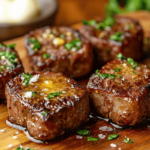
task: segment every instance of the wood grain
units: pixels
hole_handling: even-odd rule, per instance
[[[3,104],[0,104],[0,131],[5,128],[6,130],[4,133],[0,132],[0,150],[14,150],[21,145],[25,148],[28,147],[32,148],[35,150],[52,150],[50,149],[57,150],[86,150],[90,149],[96,150],[100,149],[101,150],[119,150],[120,147],[121,149],[122,150],[150,150],[150,127],[146,124],[141,125],[137,127],[128,128],[119,130],[114,128],[111,124],[100,119],[90,119],[90,122],[83,126],[92,129],[91,137],[92,136],[97,138],[98,134],[102,134],[106,135],[105,139],[100,140],[96,142],[91,142],[87,141],[87,137],[83,137],[82,139],[77,139],[76,131],[69,133],[58,139],[49,143],[45,144],[39,144],[29,141],[22,131],[19,131],[19,134],[15,134],[17,130],[10,127],[6,125],[6,120],[8,116],[6,105],[6,103]],[[16,48],[23,63],[26,72],[30,71],[29,64],[29,63],[26,58],[26,52],[24,46],[24,39],[25,38],[21,37],[8,41],[4,42],[8,44],[12,43],[16,43],[17,44]],[[144,28],[144,31],[147,33],[144,35],[148,35],[147,32],[149,31],[149,27],[150,21],[149,22],[150,15],[149,13],[143,12],[134,13],[129,16],[139,19]],[[110,141],[107,140],[109,134],[113,134],[111,133],[117,133],[120,135],[117,139]],[[108,132],[99,130],[100,127],[104,126],[106,125],[113,128],[115,130]],[[132,144],[126,143],[125,144],[124,139],[128,137],[135,142]],[[72,27],[78,28],[82,27],[81,26],[81,24],[77,24]],[[145,62],[150,65],[150,58],[147,58]],[[114,143],[118,147],[111,147],[110,144]],[[85,85],[87,80],[82,80],[81,83]],[[14,139],[13,136],[17,136],[17,139]],[[11,143],[13,147],[8,147]]]

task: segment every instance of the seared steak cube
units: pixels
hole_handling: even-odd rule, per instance
[[[86,88],[80,85],[72,79],[70,79],[60,73],[48,72],[38,72],[30,74],[22,74],[16,77],[6,84],[6,89],[7,105],[9,117],[9,121],[14,124],[20,125],[26,127],[30,135],[36,139],[41,140],[50,140],[56,137],[61,135],[67,131],[74,129],[80,125],[88,120],[89,110],[89,99],[88,94]]]
[[[150,69],[145,65],[136,63],[132,58],[124,58],[120,53],[118,56],[119,59],[116,59],[108,63],[104,66],[103,66],[101,70],[97,70],[95,74],[92,75],[89,81],[87,86],[88,90],[90,93],[90,97],[98,113],[104,117],[109,118],[115,123],[119,125],[127,125],[132,126],[136,124],[141,122],[150,116]]]
[[[90,43],[77,31],[71,28],[67,27],[43,27],[45,28],[38,29],[29,33],[26,37],[25,42],[25,46],[27,50],[27,58],[29,59],[32,70],[37,71],[44,71],[61,72],[67,76],[74,77],[79,77],[85,75],[90,72],[91,68],[92,68],[93,58],[93,52]]]
[[[7,82],[11,79],[24,71],[24,70],[18,55],[16,51],[14,50],[15,44],[9,45],[0,44],[0,101],[3,100],[5,100],[5,86]]]
[[[143,30],[141,26],[138,21],[130,18],[119,16],[114,17],[114,18],[109,16],[104,19],[100,19],[88,21],[84,21],[83,23],[85,24],[80,30],[81,33],[91,42],[94,47],[95,56],[96,60],[99,64],[103,64],[114,59],[115,59],[116,55],[120,53],[127,57],[132,57],[132,58],[137,60],[141,58],[142,54],[143,42]]]

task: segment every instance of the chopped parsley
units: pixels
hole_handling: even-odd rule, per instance
[[[0,59],[5,58],[3,59],[7,59],[13,66],[15,62],[16,63],[18,60],[16,56],[13,52],[7,51],[4,51],[0,52]]]
[[[88,135],[87,140],[90,141],[98,141],[100,138],[89,137]]]
[[[104,79],[108,77],[112,78],[110,79],[115,79],[116,76],[113,74],[108,75],[110,74],[98,74],[94,76],[99,77],[103,79]]]
[[[118,134],[112,134],[114,135],[109,135],[108,140],[112,140],[117,138],[118,136]]]
[[[66,37],[62,34],[61,33],[60,38],[64,39]]]
[[[115,21],[115,19],[113,17],[109,16],[107,16],[103,21],[98,23],[96,29],[102,30],[100,29],[107,29],[105,28],[110,27],[114,25]]]
[[[115,72],[119,72],[121,69],[122,68],[118,68],[114,69]]]
[[[7,69],[12,69],[13,67],[12,66],[8,66]]]
[[[0,69],[0,72],[4,70]]]
[[[123,33],[118,31],[119,32],[114,33],[116,34],[110,35],[110,39],[116,41],[122,42],[123,40]]]
[[[123,60],[124,59],[126,58],[121,54],[123,53],[119,53],[116,57],[119,59]]]
[[[40,50],[41,48],[41,46],[38,40],[37,39],[29,38],[28,37],[28,41],[32,44],[33,44],[33,45],[32,49],[35,50]]]
[[[48,111],[48,110],[41,112],[41,115],[46,116]]]
[[[90,135],[90,131],[85,129],[86,130],[78,130],[77,133],[78,134],[83,136]]]
[[[38,96],[38,92],[34,91],[30,91],[32,92],[32,97],[36,96],[37,94]]]
[[[23,81],[25,85],[26,86],[30,85],[29,84],[30,79],[32,76],[30,73],[28,74],[23,74],[22,77],[25,77],[24,81]]]
[[[136,74],[136,72],[132,72],[135,74]]]
[[[112,74],[108,76],[112,79],[115,79],[116,76],[113,74]]]
[[[135,70],[136,66],[138,66],[138,63],[136,62],[131,58],[127,58],[127,63],[133,66],[132,68]]]
[[[71,42],[65,44],[65,48],[68,50],[71,50],[73,47],[77,50],[81,47],[82,43],[83,42],[79,39],[74,39],[76,40],[72,40]]]
[[[3,66],[0,66],[2,68],[6,68],[6,65],[1,65]]]
[[[50,58],[50,54],[46,53],[44,53],[43,56],[45,58]]]
[[[94,25],[97,23],[96,20],[92,20],[88,21],[86,20],[82,20],[82,23],[85,25],[93,26]]]
[[[95,72],[96,74],[99,73],[99,72],[98,68]]]
[[[19,147],[17,148],[15,149],[17,150],[23,150],[23,148]]]
[[[127,25],[124,27],[128,30],[130,30],[132,28],[131,25]]]
[[[133,144],[134,142],[135,141],[131,141],[130,138],[127,138],[123,140],[125,141],[123,142]]]
[[[13,49],[15,48],[16,44],[5,45],[1,43],[0,44],[0,48],[4,46],[5,47]]]
[[[116,75],[120,78],[122,77],[120,74]]]
[[[46,98],[50,99],[53,98],[57,96],[60,96],[61,92],[62,91],[57,91],[59,92],[50,93],[48,97]]]

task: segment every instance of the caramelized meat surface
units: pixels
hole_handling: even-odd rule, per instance
[[[30,74],[22,74],[13,79],[9,82],[8,82],[6,86],[7,104],[9,117],[9,121],[14,124],[20,125],[26,127],[30,135],[36,139],[41,140],[50,140],[56,137],[61,135],[67,131],[74,129],[80,125],[88,120],[89,110],[89,100],[87,90],[72,79],[70,79],[60,73],[48,72],[42,73],[44,72],[37,72]]]
[[[13,45],[11,48],[11,45],[6,45],[0,44],[0,101],[3,100],[5,100],[5,86],[8,81],[24,71],[24,70],[18,55],[16,51],[15,52]]]
[[[137,60],[141,58],[142,54],[143,42],[143,30],[141,26],[138,21],[135,20],[130,18],[119,16],[121,17],[117,16],[113,18],[112,17],[108,17],[105,19],[97,19],[94,23],[94,20],[90,22],[86,22],[84,23],[88,25],[84,25],[80,30],[80,33],[84,35],[84,37],[88,39],[94,47],[95,56],[96,60],[99,64],[103,64],[114,59],[115,59],[116,55],[120,53],[127,57],[132,57],[132,58]]]
[[[136,124],[141,122],[150,116],[150,69],[145,65],[136,63],[133,59],[129,58],[125,59],[116,59],[108,63],[104,66],[102,68],[99,72],[98,69],[95,74],[92,75],[88,83],[87,87],[90,94],[91,99],[98,113],[103,116],[107,118],[110,118],[113,122],[118,124],[121,125],[127,125],[132,126]]]
[[[91,68],[92,68],[93,56],[93,52],[90,43],[77,31],[71,28],[65,27],[46,27],[44,28],[38,29],[29,33],[26,37],[25,42],[25,46],[27,50],[27,58],[29,59],[31,66],[32,70],[37,71],[44,71],[61,72],[67,76],[74,77],[79,77],[85,75],[90,72]]]

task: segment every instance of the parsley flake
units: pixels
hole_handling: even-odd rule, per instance
[[[85,129],[86,130],[78,130],[77,133],[78,134],[83,136],[90,135],[90,131]]]
[[[118,68],[114,69],[115,72],[117,72],[121,70],[121,68]]]
[[[82,22],[85,26],[86,25],[92,26],[96,24],[96,20],[92,20],[88,21],[86,20],[82,20]]]
[[[87,136],[87,140],[90,141],[97,141],[101,138],[96,138]]]
[[[41,115],[46,116],[48,111],[48,110],[41,112]]]
[[[114,41],[117,41],[122,42],[123,40],[123,33],[121,32],[116,32],[115,34],[111,35],[110,34],[110,39]]]
[[[65,44],[65,48],[68,50],[71,50],[74,46],[77,51],[81,46],[82,44],[82,41],[79,39],[74,39],[76,40],[72,40],[71,42]]]
[[[99,72],[98,68],[95,72],[96,74],[99,73]]]
[[[50,93],[48,97],[46,98],[50,99],[53,98],[57,96],[60,96],[61,92],[62,91],[57,91],[59,92]]]
[[[123,53],[119,53],[116,57],[119,59],[123,60],[124,59],[126,58],[121,54]]]
[[[116,75],[120,78],[122,77],[120,74]]]
[[[17,148],[15,149],[17,150],[23,150],[23,148],[19,147]]]
[[[107,78],[109,75],[110,74],[99,74],[95,75],[103,79]]]
[[[133,144],[134,142],[135,141],[131,141],[130,138],[127,138],[123,140],[125,141],[123,142]]]
[[[116,76],[113,74],[112,74],[108,76],[112,79],[115,79]]]
[[[45,58],[50,58],[50,54],[46,53],[44,53],[43,56]]]
[[[109,135],[108,140],[112,140],[117,138],[118,136],[118,134],[112,134],[114,135]]]
[[[40,50],[41,48],[41,46],[38,40],[37,39],[29,38],[28,37],[28,41],[32,44],[33,44],[33,45],[32,49],[35,50]]]
[[[30,79],[32,76],[30,73],[28,74],[24,74],[21,76],[25,77],[24,81],[23,81],[25,85],[26,86],[30,85],[29,84]]]
[[[4,70],[0,69],[0,72]]]

